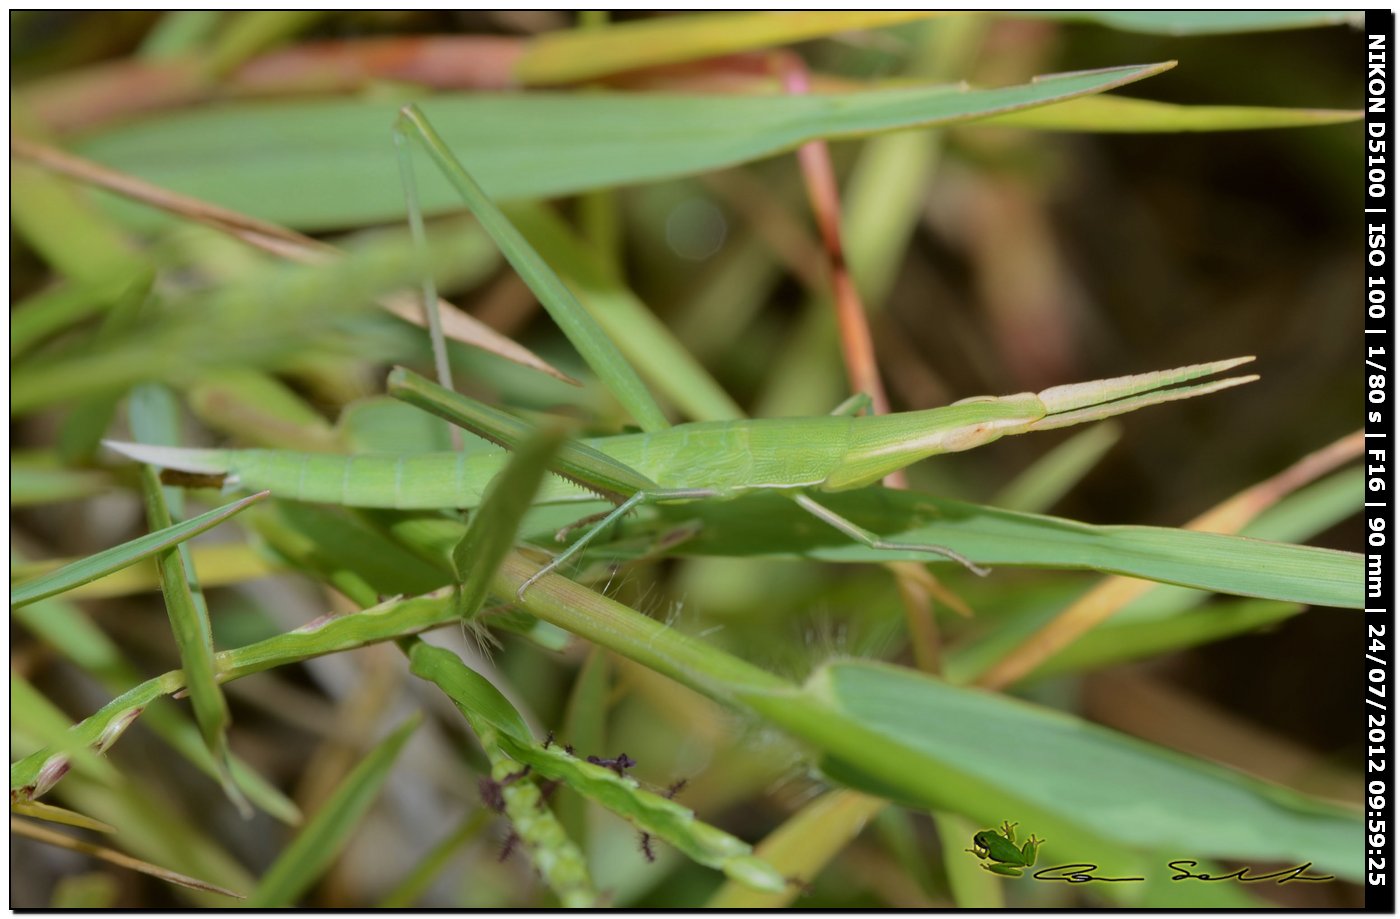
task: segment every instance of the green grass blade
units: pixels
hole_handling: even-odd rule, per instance
[[[1019,18],[1049,19],[1072,22],[1089,22],[1124,31],[1181,36],[1241,33],[1342,25],[1359,25],[1359,13],[1341,10],[1241,10],[1198,9],[1194,10],[1109,10],[1027,11],[1009,14]]]
[[[822,767],[837,780],[877,794],[894,795],[919,807],[954,810],[991,826],[1009,818],[1048,840],[1041,857],[1045,862],[1092,861],[1117,874],[1123,867],[1160,871],[1160,866],[1120,866],[1132,853],[1162,851],[1292,865],[1310,861],[1318,872],[1360,878],[1360,815],[1067,716],[986,692],[953,687],[913,671],[882,664],[849,662],[824,666],[797,696],[744,694],[747,703],[827,752]],[[1036,750],[1033,767],[1026,769],[1025,750]]]
[[[1357,495],[1363,493],[1365,475],[1361,465],[1338,472],[1298,490],[1262,512],[1240,530],[1241,535],[1254,538],[1281,541],[1300,541],[1308,539],[1358,513]]]
[[[1052,840],[1047,857],[1064,861],[1090,859],[1110,870],[1140,868],[1145,854],[1177,849],[1238,859],[1313,861],[1317,868],[1349,878],[1358,877],[1362,866],[1356,856],[1361,823],[1358,815],[1117,734],[1068,716],[981,691],[954,688],[912,671],[878,664],[840,663],[826,666],[802,690],[562,578],[547,575],[526,595],[525,606],[538,616],[625,655],[718,700],[751,708],[774,724],[827,754],[824,766],[840,780],[876,795],[900,797],[922,808],[950,810],[991,826],[1011,818]],[[507,595],[535,571],[532,565],[511,560],[503,569],[494,592]],[[1117,781],[1103,793],[1113,808],[1094,801],[1105,775]],[[1038,750],[1034,768],[1026,768],[1024,750]]]
[[[503,751],[492,728],[482,726],[477,734],[491,764],[491,780],[497,783],[502,801],[502,808],[535,866],[565,908],[597,908],[599,899],[582,852],[568,836],[545,802],[542,793],[533,778],[521,775],[520,765]]]
[[[85,558],[46,575],[12,587],[10,604],[12,608],[64,592],[166,550],[220,523],[266,497],[268,492],[261,492],[215,509],[185,521],[156,531]]]
[[[1167,63],[1083,73],[1048,75],[1026,84],[990,89],[938,85],[826,95],[718,96],[651,94],[441,95],[425,101],[421,108],[440,130],[444,145],[466,156],[473,176],[492,200],[548,197],[705,172],[779,154],[813,140],[863,137],[879,133],[962,122],[1108,90],[1164,71]],[[384,129],[398,114],[395,105],[338,100],[209,105],[101,132],[78,145],[84,155],[164,187],[298,229],[325,229],[401,220],[403,209],[394,151],[384,140]],[[460,208],[460,198],[448,182],[427,175],[419,186],[425,215]]]
[[[504,208],[521,232],[550,264],[557,268],[590,313],[647,381],[691,420],[728,420],[744,417],[743,411],[644,303],[603,262],[599,256],[571,230],[557,214],[541,205],[526,203]]]
[[[669,799],[641,789],[635,780],[572,756],[555,746],[546,748],[536,741],[522,717],[498,690],[449,651],[418,642],[411,651],[412,672],[442,688],[478,733],[493,732],[505,753],[548,778],[563,781],[580,794],[599,802],[634,824],[638,829],[655,835],[699,863],[722,870],[731,877],[757,889],[780,893],[787,886],[784,878],[763,861],[752,856],[749,844],[697,820],[693,812]]]
[[[670,425],[634,370],[593,318],[457,159],[423,114],[413,105],[402,110],[395,124],[396,136],[409,136],[421,144],[504,255],[588,364],[645,430],[660,430]]]
[[[91,738],[83,737],[71,731],[72,724],[65,714],[21,675],[12,671],[8,683],[11,705],[12,726],[15,734],[43,743],[49,748],[44,758],[47,775],[41,778],[37,775],[24,786],[36,786],[20,795],[12,794],[12,799],[29,800],[42,794],[45,788],[37,786],[52,786],[68,767],[75,768],[111,788],[121,783],[120,773],[108,762],[97,755],[105,737],[110,737],[107,747],[127,725],[117,721],[113,730]],[[63,757],[63,765],[47,762],[55,756]]]
[[[565,441],[566,434],[562,428],[542,430],[515,451],[513,459],[488,484],[481,503],[471,515],[464,535],[452,550],[452,558],[459,584],[460,615],[467,620],[473,618],[486,600],[492,578],[508,553],[514,548],[520,523],[530,506],[548,470],[548,465]]]
[[[236,585],[277,573],[279,567],[253,544],[234,542],[192,547],[191,552],[201,574],[201,581],[207,587]],[[130,596],[158,589],[158,573],[153,562],[148,559],[67,591],[69,598],[86,600]],[[74,560],[51,559],[34,562],[17,562],[12,565],[11,576],[19,582],[53,571]],[[15,613],[27,606],[11,611]]]
[[[763,12],[731,12],[668,16],[593,29],[560,30],[542,35],[530,42],[514,69],[516,78],[525,85],[547,85],[576,81],[644,67],[671,64],[809,40],[841,32],[884,27],[929,16],[949,14],[929,11],[845,11]]]
[[[55,597],[12,610],[12,618],[50,648],[96,679],[108,690],[115,693],[141,681],[137,668],[124,658],[118,646],[74,605]],[[194,724],[171,707],[157,705],[144,711],[145,722],[172,747],[211,777],[219,779],[218,768]],[[238,785],[255,805],[284,823],[297,824],[302,817],[295,804],[238,757],[230,757],[230,768]]]
[[[1108,95],[1079,98],[1048,106],[998,115],[984,123],[1038,130],[1112,133],[1201,132],[1305,127],[1344,123],[1360,120],[1360,110],[1233,106],[1183,105]]]
[[[854,491],[822,495],[822,503],[853,522],[894,541],[949,547],[981,564],[1093,570],[1239,595],[1342,608],[1362,608],[1363,558],[1356,553],[1178,529],[1141,526],[1100,526],[1047,516],[1025,514],[908,492],[871,487]],[[848,542],[841,534],[810,527],[803,531],[803,511],[781,496],[755,493],[724,502],[698,502],[663,511],[650,520],[623,521],[621,538],[638,537],[645,543],[684,520],[701,524],[693,536],[675,549],[685,554],[737,556],[798,554],[833,562],[928,561],[926,554],[879,550]],[[618,557],[637,552],[637,542],[619,546]]]
[[[362,759],[312,817],[262,877],[247,904],[255,908],[284,908],[294,906],[299,897],[316,882],[332,863],[376,799],[404,745],[421,722],[421,716],[414,716],[397,728]]]
[[[328,10],[244,10],[229,11],[200,60],[205,73],[212,76],[221,76],[264,50],[298,34],[312,26],[332,12]]]
[[[1051,507],[1083,478],[1117,442],[1121,435],[1121,428],[1113,423],[1101,423],[1079,432],[1038,459],[1033,465],[1002,489],[993,500],[994,505],[1013,511],[1042,512]]]
[[[155,557],[172,634],[178,650],[197,724],[216,765],[225,791],[246,817],[251,816],[251,808],[233,780],[228,764],[229,753],[227,731],[231,719],[229,709],[217,682],[211,626],[208,619],[208,611],[197,591],[192,573],[186,568],[187,558],[177,545],[159,551]],[[142,483],[148,518],[153,527],[167,529],[172,525],[170,512],[157,474],[153,468],[145,465],[142,469]]]
[[[207,42],[219,26],[224,15],[224,10],[184,10],[165,12],[142,40],[138,53],[140,57],[149,60],[156,60],[176,58],[194,52]]]
[[[225,681],[331,653],[410,636],[457,620],[451,598],[444,592],[434,596],[390,600],[357,613],[322,617],[293,631],[216,655],[219,679]],[[184,689],[186,677],[182,670],[175,670],[133,686],[73,727],[63,742],[70,747],[109,744],[121,730],[157,699]],[[34,785],[54,751],[41,749],[11,764],[10,775],[12,792]]]

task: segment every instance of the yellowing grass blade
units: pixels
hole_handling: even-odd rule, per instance
[[[268,496],[268,492],[260,492],[179,523],[155,531],[118,546],[92,555],[50,573],[12,587],[10,602],[11,607],[22,606],[90,582],[152,556],[217,525]]]
[[[678,63],[808,40],[840,32],[883,27],[946,13],[931,11],[869,11],[734,12],[673,15],[593,29],[566,30],[546,34],[531,41],[513,69],[517,78],[526,85],[546,85],[570,82],[644,67]]]

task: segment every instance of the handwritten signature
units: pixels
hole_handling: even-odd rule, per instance
[[[1272,880],[1279,884],[1295,881],[1334,881],[1334,876],[1315,876],[1304,874],[1313,865],[1309,862],[1265,874],[1255,875],[1252,867],[1245,867],[1230,873],[1217,876],[1190,870],[1199,866],[1197,860],[1179,859],[1167,862],[1167,867],[1175,872],[1170,879],[1174,882],[1189,880],[1216,882],[1232,880],[1243,883],[1251,883]],[[1063,882],[1073,884],[1093,882],[1139,882],[1147,880],[1141,877],[1107,877],[1094,874],[1100,866],[1090,863],[1072,863],[1039,869],[1031,876],[1037,880]]]

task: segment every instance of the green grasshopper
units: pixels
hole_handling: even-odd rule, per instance
[[[420,241],[424,231],[404,142],[411,136],[421,142],[501,250],[594,369],[637,399],[624,400],[648,432],[567,443],[550,466],[562,479],[546,483],[536,500],[544,504],[590,501],[600,496],[617,505],[611,512],[585,518],[559,534],[587,525],[586,532],[518,589],[521,596],[534,581],[563,564],[619,518],[642,504],[726,499],[757,490],[782,492],[819,520],[869,548],[934,554],[957,561],[980,575],[987,571],[948,547],[887,541],[824,506],[814,495],[866,486],[927,457],[970,449],[1008,435],[1056,428],[1108,417],[1161,402],[1201,395],[1256,379],[1253,375],[1180,386],[1254,360],[1247,357],[1001,397],[975,397],[942,408],[878,416],[857,416],[854,401],[825,417],[690,423],[669,427],[631,368],[580,304],[446,147],[419,110],[408,105],[395,125],[411,228]],[[476,507],[485,488],[508,460],[503,451],[339,456],[260,450],[190,450],[111,442],[107,446],[134,459],[181,472],[221,477],[225,484],[270,491],[281,497],[362,507],[412,509]],[[509,450],[521,445],[533,432],[526,422],[398,368],[389,375],[389,392]],[[431,312],[437,296],[427,284],[424,299]],[[439,377],[446,381],[445,361],[438,347]]]
[[[752,491],[780,491],[817,519],[870,548],[921,552],[947,557],[982,575],[986,571],[950,548],[887,541],[822,505],[817,495],[866,486],[927,457],[970,449],[1009,435],[1057,428],[1110,417],[1150,405],[1202,395],[1258,379],[1252,375],[1180,386],[1254,360],[1244,357],[1156,372],[1054,387],[1032,394],[970,398],[941,408],[876,416],[847,415],[689,423],[659,431],[573,441],[560,452],[551,468],[561,477],[543,485],[536,503],[553,504],[608,499],[617,505],[611,512],[582,520],[567,530],[589,524],[589,530],[520,588],[521,596],[534,581],[563,564],[621,516],[642,504],[727,499]],[[270,450],[186,449],[106,441],[108,447],[135,460],[187,473],[222,477],[224,485],[268,491],[279,497],[360,507],[410,509],[476,507],[487,484],[508,462],[506,452],[332,455]],[[533,430],[526,422],[398,368],[389,376],[389,391],[395,396],[441,416],[507,449],[517,447]]]

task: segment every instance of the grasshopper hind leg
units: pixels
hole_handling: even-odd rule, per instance
[[[946,547],[924,544],[903,543],[884,539],[822,505],[807,495],[794,495],[793,500],[806,511],[854,540],[872,548],[893,551],[907,551],[938,555],[959,563],[977,576],[986,576],[991,570],[979,565],[956,551]]]

